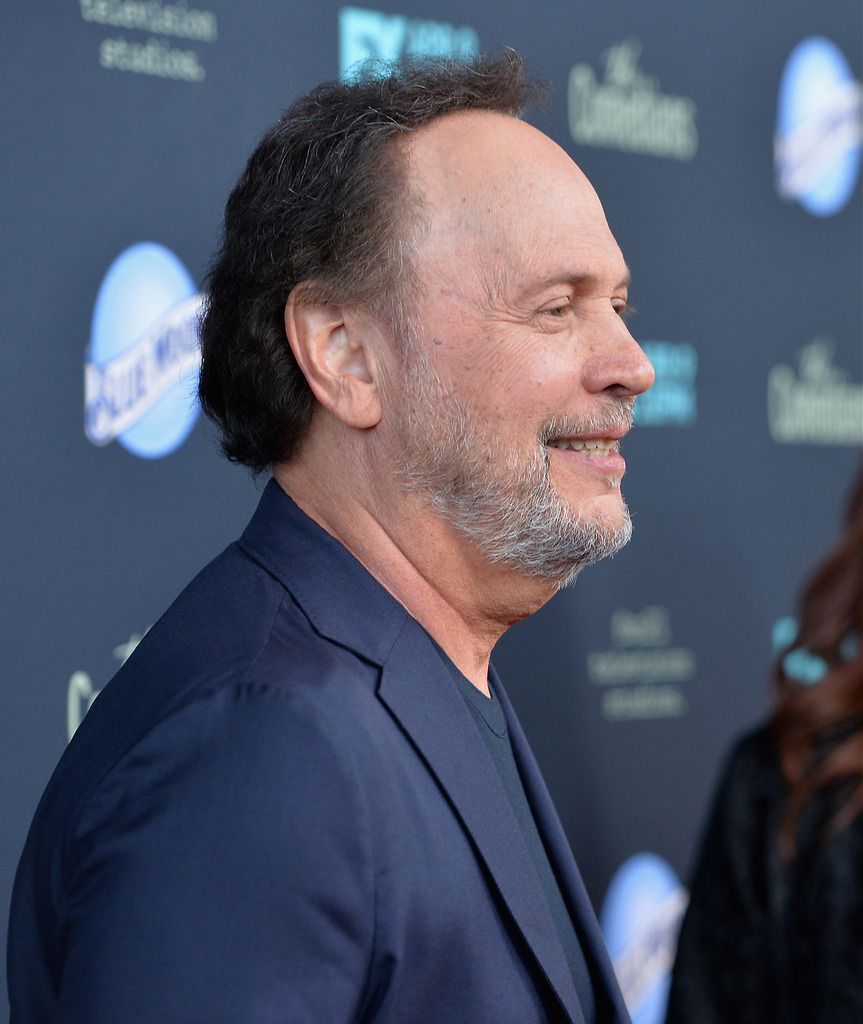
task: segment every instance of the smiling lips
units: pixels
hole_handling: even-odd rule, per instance
[[[619,451],[619,441],[612,438],[600,438],[585,440],[573,438],[558,438],[547,441],[548,446],[560,449],[581,452],[588,454],[608,455]]]

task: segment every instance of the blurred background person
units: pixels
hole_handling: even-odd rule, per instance
[[[848,1024],[863,1021],[863,653],[863,464],[851,490],[842,536],[801,593],[796,624],[775,667],[776,707],[770,722],[738,741],[728,759],[702,843],[689,904],[680,935],[666,1024],[711,1024],[715,1022],[775,1024]]]

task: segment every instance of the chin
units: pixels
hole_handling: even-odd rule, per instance
[[[598,538],[602,537],[615,551],[626,544],[631,537],[632,525],[629,510],[619,490],[581,504],[575,511],[576,519],[581,521],[589,530],[593,530]]]
[[[601,493],[588,497],[580,495],[578,500],[569,503],[574,515],[583,520],[597,520],[599,525],[605,524],[612,525],[612,519],[617,525],[628,519],[628,510],[620,490],[619,481],[613,481],[609,480],[607,489]]]

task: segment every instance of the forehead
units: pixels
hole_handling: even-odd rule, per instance
[[[411,180],[421,199],[427,230],[418,255],[424,266],[464,280],[466,270],[478,277],[492,277],[502,285],[523,285],[528,278],[543,281],[589,274],[598,281],[619,283],[627,274],[623,258],[607,224],[602,206],[591,183],[563,149],[532,126],[505,115],[480,111],[450,114],[421,129],[410,141],[408,153]]]

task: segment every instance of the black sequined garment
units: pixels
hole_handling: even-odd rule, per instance
[[[775,749],[765,727],[743,738],[732,751],[719,786],[698,859],[689,906],[681,931],[666,1024],[863,1024],[863,818],[859,817],[848,827],[826,843],[820,839],[841,794],[824,793],[814,798],[804,815],[798,835],[798,857],[788,864],[778,855],[777,834],[787,794]]]

